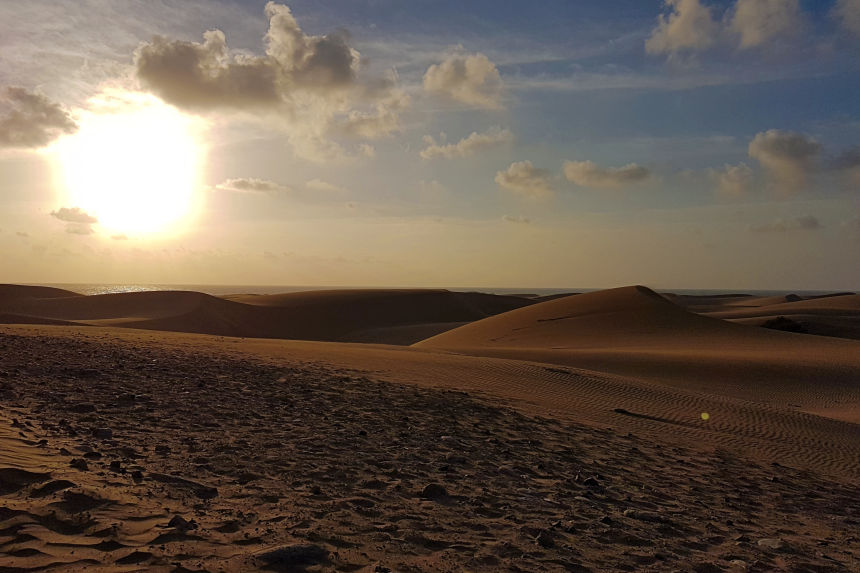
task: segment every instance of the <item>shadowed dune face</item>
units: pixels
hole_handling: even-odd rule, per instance
[[[4,301],[20,299],[37,299],[56,298],[79,297],[83,295],[67,290],[50,287],[8,284],[0,284],[0,301]]]
[[[356,290],[322,291],[266,296],[238,295],[222,298],[195,292],[173,291],[153,291],[84,296],[65,296],[53,289],[44,292],[23,287],[18,290],[10,289],[8,298],[0,298],[0,319],[6,323],[67,324],[113,326],[231,336],[338,341],[364,341],[394,344],[409,344],[456,326],[530,304],[527,298],[434,290]]]

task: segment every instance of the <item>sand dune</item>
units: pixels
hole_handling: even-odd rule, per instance
[[[820,413],[833,406],[835,416],[846,403],[860,404],[860,342],[781,332],[737,324],[688,312],[645,287],[636,286],[580,295],[539,304],[472,323],[417,343],[414,347],[476,355],[502,357],[565,365],[632,377],[684,389],[816,409]]]
[[[371,341],[398,344],[409,344],[446,329],[529,304],[529,300],[519,297],[499,296],[480,293],[460,293],[443,290],[360,290],[323,291],[267,296],[239,295],[221,298],[195,292],[173,291],[152,291],[83,296],[54,289],[20,287],[8,289],[7,296],[0,299],[0,320],[9,323],[71,323],[104,326],[113,326],[231,336],[342,341]]]

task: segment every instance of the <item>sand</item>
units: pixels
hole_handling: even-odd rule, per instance
[[[333,325],[337,312],[323,312],[330,303],[350,320],[348,327],[325,326],[333,334],[402,331],[399,341],[429,335],[413,346],[256,338],[126,327],[157,319],[188,331],[230,324],[232,305],[268,309],[303,308],[292,296],[218,298],[192,293],[100,298],[58,292],[18,290],[0,301],[6,314],[87,324],[19,324],[0,326],[0,570],[92,570],[575,571],[661,570],[708,571],[851,571],[860,569],[860,418],[860,341],[773,331],[700,314],[724,311],[744,297],[692,306],[641,287],[535,301],[533,297],[490,298],[439,291],[369,291],[302,295]],[[454,308],[462,320],[435,320],[433,310]],[[356,305],[377,311],[363,324]],[[846,305],[833,296],[826,307]]]

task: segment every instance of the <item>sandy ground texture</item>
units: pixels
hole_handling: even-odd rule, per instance
[[[825,297],[675,296],[636,286],[572,296],[498,296],[437,290],[358,290],[217,298],[190,291],[87,296],[52,288],[0,286],[0,358],[0,570],[314,571],[860,571],[860,339],[860,298],[848,293]]]
[[[635,571],[856,571],[860,566],[860,486],[856,478],[857,441],[848,441],[828,455],[836,460],[829,471],[812,471],[719,445],[724,429],[709,430],[706,421],[650,419],[625,410],[587,404],[553,410],[536,401],[502,399],[518,379],[545,386],[561,376],[544,365],[367,346],[279,341],[245,341],[212,337],[42,326],[2,328],[0,382],[4,419],[0,425],[0,571],[40,570],[289,571]],[[431,386],[430,378],[442,377],[466,389],[474,371],[504,383],[482,395]],[[602,410],[615,427],[574,421],[580,412]],[[788,430],[774,442],[818,440],[813,430]],[[619,385],[621,380],[580,373],[582,379]],[[845,430],[857,425],[833,421]]]

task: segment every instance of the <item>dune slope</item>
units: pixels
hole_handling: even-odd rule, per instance
[[[828,408],[860,403],[860,342],[774,331],[732,323],[688,312],[645,287],[635,286],[590,293],[546,302],[472,323],[417,343],[416,348],[562,364],[626,376],[692,390],[814,409],[820,413]]]

